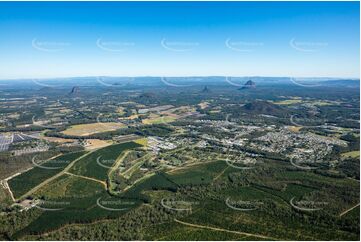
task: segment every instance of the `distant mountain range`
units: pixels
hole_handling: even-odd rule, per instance
[[[358,80],[330,80],[326,81],[320,83],[323,85],[328,86],[336,86],[353,87],[359,87],[360,85],[360,81]]]
[[[257,82],[257,86],[278,85],[291,85],[308,86],[306,85],[337,87],[360,87],[360,79],[312,78],[300,78],[278,77],[264,77],[255,76],[251,77],[232,77],[232,82],[238,85],[244,85],[244,89],[254,88]],[[106,86],[101,83],[97,77],[76,77],[72,78],[62,78],[38,79],[35,81],[31,79],[5,80],[0,80],[0,84],[3,88],[14,86],[18,86],[24,88],[46,86],[55,88],[81,86]],[[117,88],[123,88],[147,86],[166,86],[166,84],[161,81],[161,77],[102,77],[102,82],[106,83]],[[167,82],[177,85],[200,85],[210,87],[208,86],[224,84],[225,86],[230,85],[225,76],[204,76],[202,77],[167,77]]]

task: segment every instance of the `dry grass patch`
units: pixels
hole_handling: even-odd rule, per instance
[[[288,129],[293,132],[297,133],[298,132],[303,128],[299,126],[288,126]]]
[[[87,139],[86,142],[87,144],[85,148],[87,149],[85,150],[91,150],[105,147],[110,145],[114,143],[111,141],[106,140],[92,139]]]
[[[110,122],[108,123],[96,123],[86,124],[74,125],[62,132],[63,134],[75,136],[87,136],[93,134],[116,130],[125,126],[124,124],[114,122]]]

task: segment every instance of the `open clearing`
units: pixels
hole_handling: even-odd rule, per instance
[[[85,148],[87,149],[85,150],[92,150],[105,147],[110,145],[113,143],[110,141],[101,140],[97,139],[88,139],[86,140],[87,144]]]
[[[110,131],[112,131],[116,130],[125,126],[124,124],[114,122],[111,122],[107,123],[96,123],[86,124],[74,125],[63,131],[62,133],[67,135],[76,136],[87,136],[93,134]]]
[[[135,140],[132,142],[139,144],[143,146],[147,146],[148,142],[148,139],[146,138],[141,138],[136,140]]]
[[[159,117],[155,118],[145,119],[142,121],[144,125],[145,124],[157,124],[173,122],[173,121],[177,119],[176,118],[168,116],[164,116],[166,117]]]
[[[297,99],[288,99],[290,100],[285,100],[274,102],[274,104],[283,105],[289,105],[294,104],[301,103],[304,101]]]
[[[303,127],[293,126],[288,126],[288,129],[293,132],[298,133],[302,128]]]
[[[49,137],[41,135],[40,138],[41,139],[42,139],[46,140],[50,142],[63,143],[71,143],[76,141],[76,139],[68,139],[56,137]]]

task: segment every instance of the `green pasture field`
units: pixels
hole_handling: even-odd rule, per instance
[[[63,170],[71,162],[85,154],[86,152],[82,151],[80,152],[76,152],[63,155],[50,160],[40,164],[42,167],[37,166],[32,169],[13,178],[8,181],[8,183],[13,193],[15,198],[19,198],[31,189],[47,179],[57,174]]]
[[[190,200],[197,202],[188,213],[179,212],[179,220],[190,224],[220,228],[227,231],[219,231],[186,225],[173,221],[158,224],[144,229],[144,239],[161,240],[204,240],[208,238],[214,240],[264,240],[258,236],[267,236],[268,240],[358,240],[358,235],[353,231],[341,230],[339,225],[352,220],[359,219],[358,207],[341,218],[338,212],[332,208],[341,204],[342,200],[335,199],[339,194],[334,195],[333,189],[357,188],[356,181],[348,179],[336,179],[311,172],[287,170],[283,169],[279,170],[266,165],[250,170],[239,170],[229,166],[225,161],[217,161],[188,167],[172,173],[158,172],[154,175],[140,182],[118,196],[109,196],[101,183],[65,174],[48,184],[37,192],[35,196],[57,201],[68,202],[64,209],[57,211],[44,211],[42,215],[25,228],[16,234],[14,238],[21,239],[23,235],[44,233],[72,223],[89,223],[100,220],[117,218],[128,211],[110,211],[97,206],[98,198],[108,201],[125,201],[132,204],[131,208],[146,202],[149,206],[159,206],[162,198],[175,198],[186,201]],[[308,212],[298,210],[291,206],[290,200],[294,197],[298,200],[316,192],[321,192],[329,197],[329,205],[318,211]],[[229,182],[228,175],[238,173],[256,180],[248,185],[240,185],[236,184],[217,187],[217,183]],[[227,198],[237,201],[256,201],[261,203],[254,210],[246,211],[238,210],[231,207],[226,203]],[[284,189],[275,189],[267,184],[268,180],[264,179],[262,171],[269,172],[269,177],[285,184]],[[252,234],[248,236],[233,233],[228,231],[239,231]],[[260,185],[257,181],[257,174],[263,179],[264,184]],[[350,201],[340,207],[350,207],[354,201]],[[120,207],[109,202],[108,206]],[[187,190],[187,187],[194,187],[196,190]],[[316,221],[317,226],[308,221]],[[181,192],[184,188],[188,192]]]
[[[140,199],[146,202],[148,202],[152,199],[148,196],[142,193],[145,191],[160,190],[176,191],[179,186],[170,179],[168,175],[167,175],[162,172],[161,172],[156,173],[156,174],[134,186],[121,195],[122,197],[134,199]]]
[[[72,173],[101,180],[106,181],[108,177],[108,172],[110,168],[114,163],[115,161],[121,154],[125,150],[139,147],[142,145],[132,142],[117,144],[105,147],[98,150],[78,161],[68,172]],[[96,161],[98,160],[100,164]]]
[[[39,192],[37,196],[46,202],[33,209],[38,209],[43,210],[42,214],[25,228],[14,235],[14,239],[20,239],[23,235],[43,233],[57,229],[65,225],[73,223],[88,223],[105,219],[114,219],[127,212],[141,203],[133,199],[126,199],[110,196],[99,183],[81,178],[67,175],[66,174],[53,181],[53,184],[49,183],[47,188],[42,189],[43,194]],[[61,184],[56,187],[55,183]]]
[[[212,182],[218,175],[225,176],[232,171],[236,171],[237,169],[230,167],[225,161],[221,161],[210,162],[212,163],[201,164],[193,166],[168,174],[171,180],[180,185],[185,185],[208,184]],[[222,174],[223,170],[226,172]]]
[[[90,197],[96,194],[103,193],[104,189],[103,185],[97,182],[93,182],[93,181],[66,174],[64,174],[44,186],[34,193],[33,197],[39,198],[44,196],[46,199],[50,199],[73,198],[80,197],[78,198],[86,197]]]

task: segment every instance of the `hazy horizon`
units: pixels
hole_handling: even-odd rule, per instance
[[[185,76],[187,75],[179,76],[164,76],[158,75],[130,76],[119,76],[115,75],[113,76],[107,75],[109,76],[69,76],[49,77],[45,77],[23,78],[4,78],[0,79],[0,81],[17,80],[28,81],[40,79],[38,80],[56,80],[64,78],[65,79],[69,79],[92,78],[106,77],[111,78],[165,78],[190,78],[195,77],[193,78],[220,77],[243,78],[296,78],[305,79],[306,82],[308,80],[306,79],[323,80],[360,80],[360,78],[358,77],[329,77],[325,76],[321,77],[309,76],[256,76],[258,75],[252,76],[238,76],[216,75],[197,75]]]

